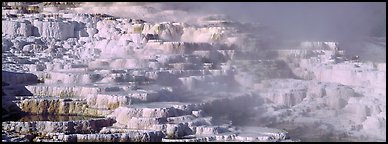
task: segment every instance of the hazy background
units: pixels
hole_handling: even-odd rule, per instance
[[[386,3],[382,2],[258,2],[244,3],[232,2],[226,3],[207,3],[201,4],[195,3],[201,7],[197,10],[204,11],[228,14],[232,18],[240,21],[253,22],[257,22],[269,27],[275,32],[280,42],[284,40],[322,41],[332,41],[339,42],[339,48],[346,51],[345,56],[352,57],[356,55],[360,56],[360,60],[379,62],[386,62]],[[385,37],[378,40],[384,44],[379,46],[371,45],[364,42],[371,37]]]
[[[188,14],[193,16],[198,15],[203,15],[216,13],[225,14],[238,21],[251,22],[258,22],[270,27],[279,32],[286,38],[306,40],[336,41],[354,39],[364,36],[386,36],[386,3],[382,2],[173,2],[153,3],[129,2],[113,3],[84,3],[89,6],[121,7],[137,5],[150,7],[161,10],[179,10],[183,13]],[[136,10],[123,8],[108,8],[103,9],[97,9],[98,11],[123,16],[130,13],[136,12]],[[156,13],[159,11],[149,11],[149,13]],[[179,12],[174,14],[178,16]]]
[[[145,20],[162,21],[170,21],[187,22],[207,15],[216,14],[223,14],[228,15],[231,19],[242,22],[250,22],[259,23],[265,26],[269,27],[280,43],[284,40],[323,41],[335,41],[340,43],[340,49],[345,49],[350,56],[359,55],[363,58],[367,58],[374,61],[386,61],[385,39],[379,39],[384,42],[383,47],[376,47],[367,49],[364,43],[366,38],[371,37],[386,37],[386,3],[382,2],[161,2],[154,2],[150,3],[138,2],[105,2],[103,3],[89,2],[84,4],[76,11],[81,12],[105,13],[121,17],[140,18]],[[377,54],[379,58],[374,58]]]
[[[232,18],[243,21],[258,22],[271,27],[280,32],[286,37],[294,39],[311,40],[336,40],[334,41],[342,40],[353,39],[359,36],[373,35],[380,36],[385,35],[386,27],[386,5],[385,3],[339,2],[309,2],[261,2],[243,3],[231,2],[229,3],[210,3],[200,4],[200,7],[207,10],[217,12],[224,13],[231,16]]]

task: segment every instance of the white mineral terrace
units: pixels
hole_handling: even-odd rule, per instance
[[[250,29],[266,29],[227,20],[212,20],[211,18],[198,20],[202,25],[174,22],[149,22],[138,19],[123,18],[83,13],[55,12],[53,17],[46,13],[2,15],[2,142],[9,142],[189,142],[214,141],[249,142],[266,141],[270,142],[305,141],[386,141],[386,62],[378,62],[353,60],[344,56],[345,51],[339,49],[341,44],[336,42],[302,41],[277,49],[265,50],[251,41],[260,41],[263,36],[258,36]],[[370,45],[385,47],[385,41],[383,44],[370,40]],[[247,46],[255,46],[258,50],[252,51]],[[147,11],[143,7],[137,16]],[[159,14],[151,17],[162,19]],[[174,12],[164,14],[170,16]]]

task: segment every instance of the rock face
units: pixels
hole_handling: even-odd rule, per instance
[[[17,21],[6,21],[2,20],[2,33],[15,36],[22,36],[27,37],[33,35],[33,25],[28,21],[21,22]]]
[[[109,119],[101,119],[86,121],[88,120],[80,121],[75,121],[53,122],[44,121],[32,122],[6,122],[2,124],[4,125],[3,129],[6,130],[14,131],[22,133],[28,133],[34,131],[45,133],[77,133],[94,132],[98,132],[102,127],[111,126],[114,121],[114,120],[107,118]]]
[[[386,87],[385,63],[363,62],[347,59],[337,42],[301,42],[296,45],[288,44],[286,48],[273,49],[263,27],[209,17],[198,25],[176,22],[147,22],[141,19],[121,18],[99,14],[79,14],[71,12],[24,14],[13,18],[8,15],[2,17],[2,65],[3,93],[2,100],[3,118],[9,118],[2,122],[3,132],[3,141],[48,142],[171,142],[227,141],[244,142],[269,141],[273,142],[302,140],[307,141],[317,138],[321,141],[328,139],[336,141],[385,141],[386,125],[385,107]],[[70,118],[44,119],[49,116]],[[72,116],[83,117],[79,120],[71,119]],[[176,11],[160,12],[167,15]],[[40,119],[30,119],[37,114]],[[340,140],[335,135],[344,136]]]
[[[346,133],[334,127],[339,127],[355,133],[351,135],[345,134],[345,137],[360,136],[367,137],[356,139],[362,141],[384,140],[385,128],[377,128],[385,123],[381,114],[385,114],[385,110],[376,107],[385,106],[385,84],[381,83],[385,80],[384,68],[379,68],[379,65],[383,67],[384,63],[363,63],[351,61],[346,61],[341,62],[343,59],[337,51],[328,53],[337,53],[330,63],[322,63],[326,58],[326,51],[317,52],[317,51],[302,50],[280,51],[281,55],[286,57],[291,63],[288,64],[295,74],[308,80],[279,79],[275,80],[266,80],[258,84],[256,84],[254,88],[261,90],[266,99],[272,108],[268,109],[268,114],[264,114],[265,120],[280,121],[278,124],[285,123],[289,123],[285,127],[290,127],[289,122],[302,127],[306,127],[306,131],[314,131],[310,129],[318,129],[328,135],[335,133],[342,134]],[[324,47],[321,49],[334,49],[328,46],[326,47],[318,45],[307,45],[303,43],[308,49],[317,49],[317,47]],[[370,134],[363,133],[372,127],[376,128]],[[266,117],[275,113],[280,115],[271,118]],[[313,137],[322,137],[310,135],[306,140],[313,139]],[[334,142],[341,139],[333,138]],[[291,108],[286,110],[279,107]],[[318,54],[318,58],[312,55]],[[284,118],[276,118],[280,116]]]
[[[48,38],[54,38],[60,40],[66,40],[66,39],[75,37],[75,28],[77,24],[78,23],[74,23],[59,21],[41,21],[35,20],[33,21],[26,20],[22,21],[2,21],[2,32],[5,34],[13,36],[25,36],[23,37],[34,36]],[[63,30],[66,29],[66,31]]]
[[[76,23],[67,22],[57,21],[43,21],[45,22],[38,21],[34,21],[33,24],[36,29],[37,29],[37,34],[35,30],[35,32],[34,35],[44,37],[54,38],[60,40],[65,40],[69,38],[75,37],[75,33],[74,28],[75,30]]]

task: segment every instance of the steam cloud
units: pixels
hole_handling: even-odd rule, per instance
[[[327,3],[285,2],[279,3],[261,2],[227,3],[211,2],[207,3],[189,2],[182,3],[176,2],[159,3],[155,2],[115,2],[97,3],[89,2],[74,10],[84,13],[106,13],[114,16],[141,19],[152,22],[170,21],[183,22],[190,24],[196,23],[201,18],[209,15],[220,14],[224,15],[233,20],[241,22],[258,23],[269,28],[270,34],[265,34],[273,40],[267,42],[273,45],[282,44],[283,40],[310,41],[335,41],[340,43],[340,49],[347,51],[346,56],[351,57],[357,55],[365,60],[378,61],[385,61],[386,57],[385,53],[385,49],[374,49],[370,52],[366,52],[363,42],[370,37],[386,37],[386,7],[385,3],[372,2],[366,3],[355,2]],[[263,49],[272,49],[273,46],[268,46]],[[258,31],[257,34],[264,34]],[[377,56],[382,58],[373,58]]]
[[[226,2],[220,3],[215,2],[203,3],[190,2],[186,3],[171,2],[165,3],[124,2],[126,3],[84,3],[82,11],[105,13],[117,16],[133,16],[133,13],[142,13],[140,9],[127,8],[130,6],[144,6],[152,9],[142,15],[138,14],[141,18],[151,18],[150,15],[158,15],[157,12],[169,10],[178,10],[179,13],[174,13],[175,18],[172,20],[178,20],[185,21],[191,18],[178,16],[189,15],[193,19],[197,16],[202,15],[206,15],[215,13],[227,15],[233,19],[239,21],[261,23],[276,30],[286,39],[301,40],[336,41],[353,41],[368,36],[386,36],[386,7],[385,3],[358,3],[354,2],[330,3],[295,3],[297,2],[289,3],[285,2],[279,3],[260,2],[248,3],[230,3]],[[168,19],[172,17],[163,17]]]

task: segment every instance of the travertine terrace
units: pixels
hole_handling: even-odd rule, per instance
[[[288,42],[275,49],[263,48],[269,40],[265,38],[265,27],[233,21],[217,15],[203,16],[194,24],[179,22],[149,22],[139,19],[116,17],[104,14],[84,13],[74,13],[70,10],[60,11],[46,5],[42,12],[36,13],[29,9],[28,13],[3,8],[2,23],[2,142],[15,142],[130,142],[134,141],[149,142],[208,141],[297,141],[301,140],[360,141],[386,141],[386,63],[365,61],[348,58],[338,42],[316,42],[306,41]],[[385,47],[385,37],[383,41],[376,39],[367,43],[376,47]]]

